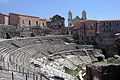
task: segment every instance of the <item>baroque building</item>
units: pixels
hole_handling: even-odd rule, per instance
[[[80,21],[83,20],[87,20],[87,15],[85,10],[83,10],[81,19],[79,16],[76,16],[74,19],[73,16],[71,9],[68,13],[68,27],[66,29],[66,34],[68,35],[72,35],[77,32],[74,31],[75,25],[75,23]]]
[[[51,18],[50,19],[49,23],[48,21],[47,24],[47,26],[50,30],[51,28],[51,34],[59,35],[64,34],[65,26],[65,21],[64,17],[61,17],[60,15],[56,15]]]
[[[87,14],[85,10],[83,10],[81,19],[79,16],[77,16],[73,19],[72,13],[71,9],[68,13],[68,27],[73,27],[75,22],[78,21],[83,20],[87,20]]]

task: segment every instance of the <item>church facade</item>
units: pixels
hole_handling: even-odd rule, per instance
[[[63,35],[64,34],[65,26],[65,21],[64,17],[61,16],[57,14],[58,15],[54,15],[52,18],[51,17],[49,22],[47,22],[47,27],[51,30],[51,34],[56,35]]]
[[[68,15],[68,27],[66,29],[66,34],[68,35],[72,35],[76,32],[74,31],[76,27],[75,28],[76,24],[74,23],[79,22],[83,20],[87,20],[87,14],[85,10],[83,10],[82,15],[82,17],[77,16],[74,18],[73,19],[73,14],[71,10],[69,10]]]
[[[87,14],[85,10],[83,10],[81,19],[79,16],[77,16],[74,18],[73,18],[71,9],[68,13],[68,27],[73,27],[75,23],[76,22],[82,20],[87,20]]]

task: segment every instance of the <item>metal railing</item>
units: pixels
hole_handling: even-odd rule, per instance
[[[27,69],[25,69],[25,68],[14,63],[12,63],[12,65],[9,63],[4,61],[0,61],[0,80],[3,78],[6,80],[43,80],[43,78],[47,80],[48,80],[50,79],[43,74],[39,72],[31,71]],[[15,67],[12,66],[13,64],[14,66]]]

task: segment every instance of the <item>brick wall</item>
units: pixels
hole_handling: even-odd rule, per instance
[[[120,72],[120,65],[116,65],[102,64],[95,64],[91,65],[87,65],[86,69],[87,79],[88,80],[120,80],[120,74],[119,76]]]
[[[0,24],[3,24],[8,25],[9,23],[9,16],[4,14],[0,13]]]
[[[0,24],[4,24],[4,15],[0,13]]]
[[[10,16],[9,23],[10,25],[14,25],[17,26],[18,24],[18,22],[21,27],[28,26],[34,27],[35,26],[43,27],[46,26],[46,19],[39,19],[39,17],[32,16],[19,14],[11,13],[8,15]]]
[[[27,26],[39,26],[39,18],[30,17],[24,16],[19,15],[21,16],[19,16],[20,24],[22,27]],[[36,20],[38,23],[38,25],[36,25]]]
[[[19,16],[15,14],[11,13],[9,15],[9,25],[13,25],[17,26],[19,21]]]

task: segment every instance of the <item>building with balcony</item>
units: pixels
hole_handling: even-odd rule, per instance
[[[120,33],[120,20],[82,20],[78,22],[78,21],[75,22],[74,27],[74,34],[73,34],[75,38],[77,43],[84,44],[91,44],[95,45],[95,47],[103,49],[103,50],[108,53],[104,54],[108,56],[106,57],[113,56],[115,53],[116,55],[115,50],[115,35],[116,33]]]

